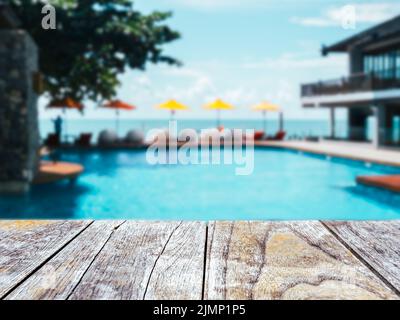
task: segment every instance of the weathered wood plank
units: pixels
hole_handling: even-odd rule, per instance
[[[149,298],[188,299],[201,297],[203,260],[205,242],[200,234],[205,235],[205,225],[201,223],[185,222],[172,222],[128,221],[117,230],[97,257],[72,294],[69,299],[138,299]]]
[[[0,221],[0,298],[5,296],[10,290],[44,263],[49,258],[63,247],[90,224],[90,221]]]
[[[33,300],[44,299],[67,299],[94,259],[103,247],[114,231],[118,227],[124,222],[122,221],[96,221],[64,248],[56,255],[7,296],[6,299],[29,299]]]
[[[150,300],[183,299],[194,299],[198,300],[202,299],[202,290],[204,267],[204,260],[206,241],[206,223],[202,222],[194,222],[190,223],[183,223],[175,232],[168,243],[153,270],[152,275],[148,282],[148,288],[144,298]]]
[[[400,292],[400,221],[351,221],[345,222],[324,222],[324,224],[361,257],[376,271]]]
[[[319,222],[215,222],[209,226],[206,273],[205,294],[205,299],[394,299],[398,297],[348,250]]]

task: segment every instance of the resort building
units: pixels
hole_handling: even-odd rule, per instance
[[[400,15],[392,19],[330,46],[324,47],[321,53],[325,56],[331,53],[347,53],[349,57],[349,75],[336,80],[320,81],[314,83],[302,85],[301,90],[302,106],[308,108],[328,108],[330,112],[330,135],[327,139],[337,139],[335,112],[336,108],[346,108],[348,112],[347,136],[345,140],[370,143],[377,147],[400,147]]]

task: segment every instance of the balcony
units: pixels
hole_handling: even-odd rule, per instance
[[[400,79],[398,78],[377,76],[373,74],[369,74],[359,73],[346,78],[313,83],[311,84],[305,84],[301,86],[301,94],[302,98],[320,96],[329,95],[346,94],[357,93],[395,89],[400,89]]]

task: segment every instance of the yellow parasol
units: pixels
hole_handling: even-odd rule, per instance
[[[171,113],[171,119],[172,121],[174,114],[175,116],[176,111],[187,110],[190,108],[180,103],[175,100],[170,100],[157,106],[158,110],[159,109],[169,110]]]
[[[217,127],[220,127],[220,111],[223,110],[231,110],[235,109],[231,104],[227,103],[220,99],[218,99],[213,102],[206,105],[205,106],[204,108],[208,110],[217,110]]]
[[[253,107],[252,110],[257,111],[261,111],[263,115],[263,122],[264,132],[266,132],[267,123],[266,118],[267,111],[268,112],[278,112],[280,111],[280,107],[276,105],[272,104],[268,102],[263,102]]]

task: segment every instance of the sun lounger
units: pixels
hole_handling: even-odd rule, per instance
[[[284,140],[285,136],[286,136],[286,132],[284,131],[278,131],[275,136],[269,137],[268,136],[267,140],[276,141],[280,141]]]
[[[142,145],[144,142],[144,136],[142,132],[137,130],[130,130],[127,134],[124,142],[128,144],[129,145],[136,145],[134,146]]]
[[[61,143],[60,138],[60,136],[56,134],[52,133],[50,135],[49,133],[47,137],[44,141],[44,145],[51,148],[58,147],[59,147]]]
[[[113,146],[118,144],[119,140],[117,135],[115,131],[111,130],[104,130],[102,131],[101,131],[98,137],[98,145],[101,146]]]
[[[264,131],[255,131],[254,136],[254,140],[263,140],[265,135]]]
[[[84,147],[89,147],[91,143],[92,135],[91,133],[83,133],[76,139],[74,144],[77,146]]]

